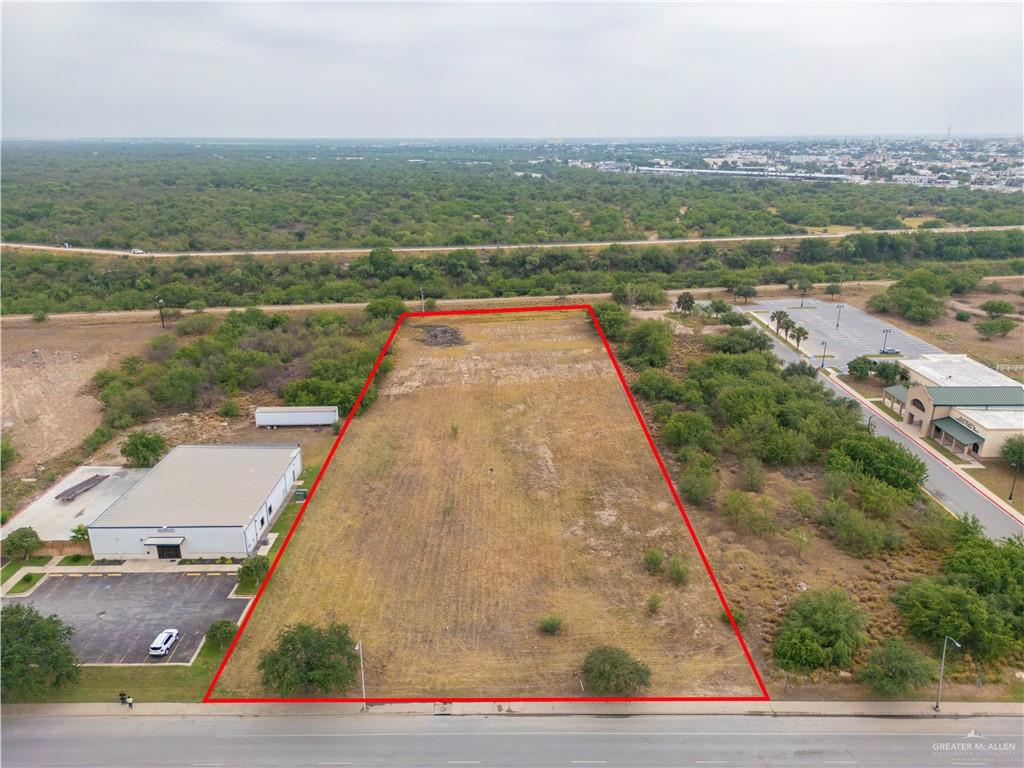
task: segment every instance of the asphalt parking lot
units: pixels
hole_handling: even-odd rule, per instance
[[[236,582],[235,574],[204,574],[190,575],[183,569],[182,574],[64,575],[49,575],[29,597],[8,599],[29,602],[43,615],[56,614],[76,629],[71,644],[82,663],[189,663],[209,625],[219,619],[239,620],[248,600],[227,598]],[[167,657],[153,658],[148,657],[148,646],[159,632],[168,628],[177,628],[181,636]]]
[[[762,300],[740,308],[756,312],[760,318],[770,325],[770,313],[779,309],[785,310],[795,322],[807,329],[809,336],[801,345],[801,351],[820,361],[823,349],[822,342],[827,341],[825,365],[846,372],[849,361],[861,355],[878,356],[885,337],[883,331],[888,328],[892,329],[888,336],[888,346],[898,349],[901,357],[914,358],[922,354],[941,353],[942,350],[847,303],[840,312],[838,306],[843,301],[823,302],[807,299],[801,309],[799,299]]]

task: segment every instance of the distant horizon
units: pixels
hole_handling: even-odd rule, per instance
[[[128,136],[79,136],[57,137],[35,136],[1,136],[0,141],[46,142],[51,143],[95,142],[190,142],[194,141],[231,143],[330,142],[442,143],[455,142],[486,143],[511,142],[549,143],[582,142],[607,144],[649,142],[679,143],[705,141],[829,141],[850,140],[979,139],[1024,140],[1024,134],[984,133],[919,133],[897,134],[872,133],[856,134],[792,134],[760,135],[756,134],[672,136],[505,136],[500,137],[472,136],[226,136],[208,135]]]

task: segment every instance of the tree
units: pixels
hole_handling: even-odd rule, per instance
[[[688,314],[692,311],[695,305],[695,299],[692,293],[684,291],[677,298],[675,306],[678,311]]]
[[[776,310],[770,314],[770,320],[775,326],[777,335],[778,333],[779,335],[781,326],[784,322],[790,318],[789,314],[783,310]]]
[[[813,289],[814,283],[808,279],[804,278],[799,280],[798,285],[798,289],[802,297],[804,297]]]
[[[738,355],[753,351],[767,352],[773,346],[770,338],[765,334],[754,328],[730,328],[723,334],[704,337],[704,344],[715,351]]]
[[[879,379],[887,386],[895,384],[906,376],[903,367],[894,361],[888,360],[883,360],[874,364],[874,375]]]
[[[792,338],[794,339],[797,350],[799,351],[801,342],[807,339],[810,333],[804,328],[800,326],[796,326],[792,331]]]
[[[4,638],[0,650],[0,675],[3,685],[3,699],[30,695],[50,687],[58,687],[77,681],[79,674],[78,664],[69,642],[75,630],[55,615],[44,617],[29,603],[8,603],[0,612],[0,634]]]
[[[717,317],[726,312],[730,311],[729,303],[721,299],[712,299],[709,303],[708,308],[711,313]]]
[[[823,666],[849,667],[856,652],[864,640],[865,618],[850,596],[841,589],[807,591],[797,597],[783,619],[781,627],[774,643],[774,657],[782,668],[808,671]]]
[[[979,308],[988,314],[989,318],[995,318],[1013,312],[1014,307],[1009,301],[993,299],[982,303]]]
[[[253,555],[244,560],[238,571],[238,581],[253,584],[260,584],[264,579],[269,571],[270,566],[270,562],[268,557],[261,555]]]
[[[924,463],[903,446],[888,438],[860,431],[848,435],[834,445],[828,452],[827,465],[829,470],[854,476],[862,471],[897,488],[916,490],[926,477],[927,469]]]
[[[21,527],[11,532],[3,541],[2,545],[4,553],[11,559],[26,559],[33,553],[42,547],[42,541],[34,529],[30,527]]]
[[[300,623],[288,627],[280,634],[276,647],[262,652],[258,665],[265,688],[282,696],[301,694],[343,694],[355,681],[358,672],[359,658],[354,640],[350,637],[348,625],[332,623],[325,628]]]
[[[841,295],[841,283],[833,282],[827,285],[825,289],[825,293],[831,296]]]
[[[630,331],[627,337],[627,346],[623,356],[635,367],[664,367],[668,362],[672,339],[672,333],[666,322],[655,320],[649,320],[640,323]]]
[[[901,638],[888,638],[870,654],[866,663],[857,673],[857,679],[870,685],[874,693],[886,699],[898,698],[932,680],[935,673],[935,665],[933,661],[909,646]]]
[[[713,452],[718,450],[719,444],[716,430],[712,421],[707,415],[697,412],[685,411],[672,415],[663,427],[662,438],[669,447],[675,450],[688,445],[693,445],[705,450]]]
[[[624,337],[629,324],[629,312],[615,302],[607,301],[598,303],[592,306],[597,320],[607,339],[616,342],[621,341]]]
[[[1013,435],[1006,440],[1000,450],[1000,456],[1005,461],[1014,469],[1015,473],[1019,473],[1024,467],[1024,435]]]
[[[80,543],[89,542],[89,537],[88,528],[83,524],[79,524],[72,530],[70,540],[73,542]]]
[[[409,310],[402,299],[396,296],[387,296],[371,300],[367,305],[365,310],[368,317],[376,319],[395,319]]]
[[[757,291],[754,286],[745,284],[735,286],[734,293],[736,296],[744,299],[745,304],[749,298],[757,297]]]
[[[997,317],[997,318],[977,323],[975,327],[979,334],[987,341],[996,336],[1004,337],[1010,333],[1017,325],[1012,319],[1003,317]]]
[[[602,697],[634,697],[643,689],[649,687],[651,680],[651,672],[649,667],[631,656],[623,649],[607,645],[595,648],[587,656],[580,672],[590,694]]]
[[[229,620],[226,619],[213,622],[208,629],[206,635],[207,642],[208,642],[220,649],[226,648],[230,644],[234,637],[238,628],[236,624]]]
[[[141,468],[154,466],[166,451],[167,444],[164,438],[159,434],[140,430],[130,434],[121,447],[121,454],[129,460],[131,466]]]
[[[867,379],[871,374],[875,365],[874,361],[865,356],[860,356],[850,361],[847,366],[849,374],[859,379]]]

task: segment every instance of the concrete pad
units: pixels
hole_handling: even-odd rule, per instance
[[[74,470],[48,489],[35,501],[0,529],[0,538],[4,538],[12,530],[22,527],[33,527],[43,541],[69,541],[74,528],[80,524],[88,526],[111,505],[148,473],[148,469],[131,469],[115,466],[83,466]],[[69,503],[57,501],[54,497],[64,490],[96,474],[108,474],[107,478]]]

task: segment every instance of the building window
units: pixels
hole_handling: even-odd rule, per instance
[[[260,528],[262,529],[265,525],[265,518],[261,517],[260,522]]]
[[[926,408],[920,399],[915,398],[911,400],[911,405],[922,412],[926,412]]]

